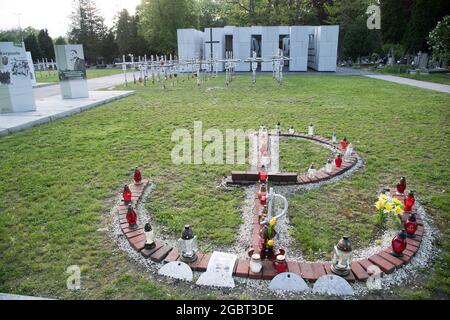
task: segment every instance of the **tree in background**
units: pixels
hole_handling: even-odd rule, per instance
[[[115,35],[113,31],[114,30],[109,30],[106,35],[105,35],[101,41],[99,50],[101,57],[103,57],[104,58],[106,63],[112,63],[117,56],[119,55],[119,51],[118,46],[115,40]]]
[[[101,56],[101,42],[108,33],[107,27],[105,26],[103,17],[100,14],[93,0],[74,0],[74,10],[71,17],[72,20],[70,30],[68,34],[69,42],[76,44],[83,44],[84,48],[85,60],[89,63],[95,63],[98,57]]]
[[[412,9],[411,20],[408,22],[403,42],[406,48],[412,53],[422,50],[423,51],[427,51],[428,49],[426,40],[429,33],[436,25],[439,20],[445,15],[449,13],[449,4],[448,0],[415,0]]]
[[[39,45],[36,35],[34,33],[30,33],[24,40],[26,50],[31,52],[31,53],[33,60],[41,59],[45,57]]]
[[[138,10],[139,20],[139,31],[144,37],[147,40],[152,53],[169,54],[175,52],[177,47],[177,29],[184,28],[198,28],[198,16],[196,13],[196,3],[192,0],[153,0],[151,1],[143,1]]]
[[[325,4],[325,8],[328,15],[326,22],[330,24],[338,24],[340,27],[340,33],[339,50],[344,58],[352,58],[353,60],[359,57],[368,55],[375,52],[381,52],[381,34],[379,30],[369,30],[367,27],[367,16],[366,11],[369,5],[373,4],[373,1],[367,0],[342,0],[340,1],[335,1],[330,4]]]
[[[390,46],[390,56],[395,60],[395,46],[401,42],[403,38],[405,33],[406,25],[405,14],[403,8],[402,0],[380,0],[381,18],[382,34],[382,38],[384,43]],[[400,54],[403,55],[404,51]]]
[[[55,59],[55,54],[53,42],[52,38],[49,36],[47,28],[39,31],[37,38],[38,44],[43,56],[49,59]]]
[[[450,65],[450,14],[444,17],[430,33],[428,39],[429,37],[428,43],[432,49],[433,55],[442,60],[442,61],[446,66]]]
[[[222,27],[228,25],[229,21],[227,13],[228,8],[224,2],[216,0],[198,0],[197,8],[199,17],[199,28],[202,29],[212,27]]]

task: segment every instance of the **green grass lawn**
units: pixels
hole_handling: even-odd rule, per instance
[[[171,133],[178,128],[187,128],[192,134],[194,121],[202,120],[204,129],[256,129],[262,121],[272,128],[278,120],[286,128],[290,125],[305,132],[309,123],[314,123],[317,135],[329,136],[335,130],[339,138],[346,136],[365,160],[365,167],[349,178],[315,191],[297,194],[289,199],[291,220],[295,227],[293,234],[307,258],[328,258],[332,247],[345,232],[351,235],[355,249],[371,244],[380,232],[373,223],[375,201],[379,187],[395,184],[401,174],[406,176],[409,187],[417,190],[419,199],[427,208],[444,234],[448,234],[450,198],[448,192],[450,134],[448,124],[450,116],[450,102],[448,95],[361,77],[287,75],[284,86],[279,87],[270,76],[259,76],[256,88],[249,86],[250,76],[240,74],[228,88],[224,87],[222,76],[199,88],[193,82],[185,82],[163,91],[157,86],[128,86],[138,91],[136,95],[74,116],[9,136],[0,138],[0,292],[8,292],[66,298],[145,298],[149,299],[192,298],[192,294],[164,282],[157,282],[147,274],[141,275],[137,269],[105,234],[96,230],[107,226],[107,213],[113,205],[113,196],[119,192],[122,185],[132,179],[133,167],[143,165],[143,174],[157,184],[146,205],[157,222],[156,227],[177,239],[184,224],[192,225],[204,250],[213,250],[215,245],[232,244],[242,221],[239,210],[244,194],[240,188],[225,190],[218,188],[223,176],[234,170],[246,170],[247,165],[188,165],[174,166],[171,161],[171,150],[176,143],[171,141]],[[444,237],[436,243],[443,251],[435,268],[420,290],[400,290],[397,294],[403,297],[449,297],[449,240]],[[289,139],[281,143],[281,166],[286,170],[305,171],[311,160],[319,162],[329,157],[329,152],[315,145]],[[82,291],[74,293],[65,289],[66,267],[79,264],[82,269]]]
[[[118,69],[87,69],[87,78],[90,79],[118,74],[122,73],[122,71],[119,67]],[[38,83],[54,83],[59,82],[58,75],[57,71],[44,72],[36,71],[36,79]]]

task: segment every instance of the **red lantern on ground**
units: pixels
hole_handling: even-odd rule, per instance
[[[397,187],[397,190],[398,194],[404,194],[404,193],[406,189],[406,178],[402,176],[400,179],[400,180],[396,187]]]
[[[142,180],[142,175],[138,167],[136,167],[134,173],[134,178],[135,184],[141,184]]]
[[[282,273],[287,272],[288,268],[288,266],[284,255],[277,255],[274,264],[277,273]]]
[[[131,204],[128,207],[128,211],[126,215],[127,222],[129,223],[129,227],[132,228],[136,228],[137,226],[137,215]]]
[[[339,153],[336,157],[335,162],[336,167],[339,168],[342,166],[342,161],[343,161],[341,156]]]
[[[347,148],[348,144],[348,141],[346,137],[344,137],[342,141],[341,139],[340,145],[341,144],[342,151],[345,152]]]
[[[416,215],[413,213],[412,213],[405,224],[405,229],[408,237],[411,238],[415,238],[415,233],[418,227],[418,225],[416,219]]]
[[[130,188],[129,189],[128,185],[125,185],[123,192],[123,200],[125,204],[127,204],[131,203],[132,199],[132,194]]]
[[[392,251],[393,249],[392,255],[399,257],[402,257],[403,255],[403,251],[406,249],[407,245],[406,239],[407,237],[405,230],[403,230],[397,234],[392,241],[391,246],[392,244]]]
[[[413,206],[414,206],[415,201],[414,194],[411,190],[405,198],[404,203],[404,211],[407,212],[411,211]]]
[[[267,182],[268,178],[268,175],[264,165],[261,167],[261,171],[259,173],[259,179],[261,183],[263,183]]]

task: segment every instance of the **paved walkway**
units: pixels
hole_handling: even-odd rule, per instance
[[[111,88],[123,84],[124,80],[123,74],[97,78],[88,80],[89,94],[89,98],[77,99],[62,99],[60,92],[60,87],[58,83],[53,85],[42,87],[34,87],[33,92],[36,103],[36,111],[32,112],[20,112],[16,113],[0,114],[0,136],[6,135],[49,122],[78,113],[115,100],[124,98],[134,93],[133,91],[115,91],[111,90],[99,91],[95,90]]]
[[[8,294],[0,293],[0,300],[54,300],[52,299],[44,298],[40,297],[26,296],[20,295]]]
[[[377,75],[373,74],[364,76],[375,79],[387,81],[396,83],[406,85],[422,88],[444,93],[450,93],[450,85],[446,85],[435,83],[430,82],[411,79],[400,77],[389,75]]]

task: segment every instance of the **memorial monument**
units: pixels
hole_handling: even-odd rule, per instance
[[[83,45],[57,45],[55,48],[56,59],[58,70],[61,92],[63,99],[89,98],[89,96],[84,56]]]
[[[30,65],[27,58],[24,43],[0,42],[0,113],[11,113],[18,112],[35,111],[36,107],[32,89],[32,83],[30,77]]]

